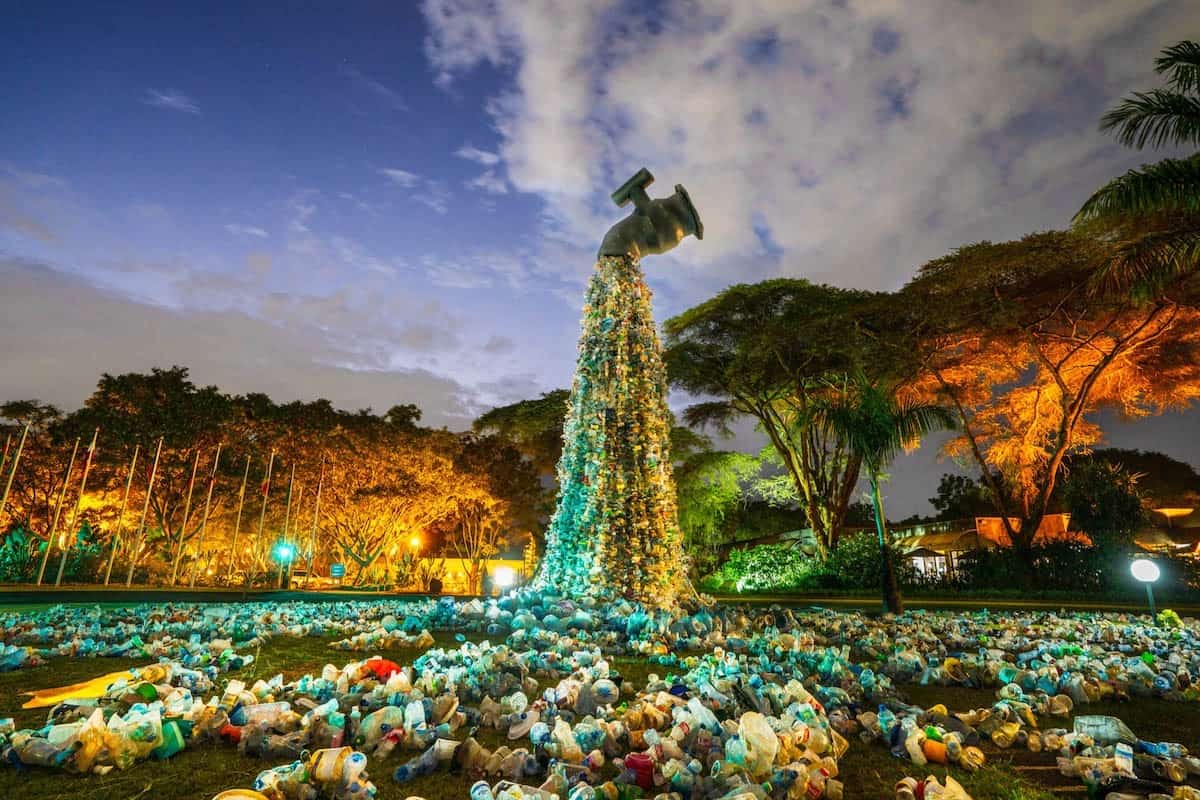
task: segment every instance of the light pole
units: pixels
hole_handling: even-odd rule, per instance
[[[290,566],[295,554],[295,549],[293,545],[285,541],[277,543],[274,549],[275,556],[279,564],[278,577],[279,588],[284,590],[284,577],[285,567],[287,567],[290,575]]]
[[[1131,562],[1130,569],[1133,577],[1145,585],[1152,620],[1156,615],[1156,610],[1152,586],[1160,578],[1160,570],[1158,565],[1150,559],[1140,558]]]

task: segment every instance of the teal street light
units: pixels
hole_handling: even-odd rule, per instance
[[[1150,559],[1140,558],[1131,562],[1130,569],[1133,577],[1144,584],[1146,589],[1150,612],[1152,618],[1156,616],[1155,604],[1152,586],[1160,578],[1160,570],[1158,565]]]
[[[286,542],[280,542],[274,546],[274,555],[279,564],[278,581],[281,588],[283,588],[283,578],[285,566],[289,566],[295,555],[295,546]]]

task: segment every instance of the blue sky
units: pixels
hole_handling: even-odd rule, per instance
[[[197,380],[235,391],[264,390],[282,399],[324,397],[351,408],[417,401],[431,423],[462,428],[481,409],[570,383],[582,291],[602,232],[619,216],[606,194],[644,163],[659,177],[658,192],[685,182],[705,218],[706,238],[646,264],[661,319],[733,283],[786,275],[872,288],[896,288],[923,262],[963,243],[1065,225],[1088,190],[1146,157],[1120,148],[1095,130],[1099,114],[1125,92],[1153,84],[1152,55],[1200,22],[1194,3],[1152,0],[974,3],[667,1],[650,5],[612,0],[429,0],[324,4],[9,3],[0,39],[4,123],[0,127],[0,320],[6,395],[35,396],[72,409],[86,396],[99,373],[186,363]],[[1154,443],[1195,462],[1177,427],[1198,428],[1191,414],[1116,432],[1116,442]],[[893,483],[903,511],[929,494],[939,470],[929,447]]]

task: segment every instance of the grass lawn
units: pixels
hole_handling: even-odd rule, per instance
[[[69,774],[35,767],[22,773],[8,765],[0,766],[0,798],[51,800],[207,800],[224,789],[251,786],[258,772],[276,764],[240,756],[232,746],[204,745],[186,750],[167,762],[147,762],[104,776]],[[1043,800],[1050,797],[1083,796],[1077,781],[1059,775],[1052,756],[1019,750],[1004,751],[988,746],[989,764],[975,773],[950,771],[977,800]],[[48,666],[0,674],[0,717],[14,716],[18,728],[41,726],[47,709],[21,711],[22,690],[69,684],[112,671],[146,664],[144,660],[106,659],[57,659]],[[1200,750],[1200,705],[1145,700],[1121,705],[1095,704],[1084,709],[1084,713],[1109,713],[1122,717],[1137,733],[1147,739],[1180,741],[1194,751]],[[866,745],[855,738],[840,765],[846,798],[891,798],[894,783],[906,775],[946,774],[946,768],[921,769],[895,758],[880,744]],[[281,638],[268,642],[258,651],[255,663],[235,675],[247,682],[282,672],[288,679],[319,670],[326,663],[342,664],[368,655],[331,649],[330,640]],[[471,779],[441,772],[399,786],[390,775],[402,758],[395,755],[385,763],[373,762],[369,769],[382,800],[401,800],[415,795],[430,800],[466,799]],[[992,691],[911,686],[907,691],[910,701],[925,706],[942,701],[954,712],[992,703]],[[654,668],[639,660],[616,658],[613,665],[638,686]],[[501,743],[497,732],[484,730],[479,738],[486,748]],[[396,651],[386,655],[400,662],[411,661],[417,651]],[[454,646],[453,633],[435,636],[439,646]],[[1042,727],[1069,727],[1069,723],[1047,719]]]

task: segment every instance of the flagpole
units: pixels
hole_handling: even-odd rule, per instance
[[[202,553],[205,534],[210,511],[211,499],[216,479],[220,456],[223,443],[218,443],[211,473],[209,478],[205,503],[200,530],[198,536],[198,541],[195,560],[192,567],[189,584],[189,589],[195,586],[196,575]]]
[[[175,585],[177,579],[179,564],[182,556],[184,539],[186,534],[186,527],[189,519],[195,479],[201,454],[200,447],[197,448],[192,471],[188,486],[182,523],[180,529],[179,538],[175,548],[170,585]]]
[[[260,550],[262,546],[262,539],[265,522],[265,516],[268,504],[270,486],[274,461],[276,452],[273,448],[270,453],[266,477],[262,487],[262,493],[263,499],[255,545],[255,550]],[[248,571],[247,576],[247,588],[249,588],[253,576]],[[257,572],[257,553],[253,553],[254,557],[252,563]]]
[[[235,567],[237,555],[237,543],[240,531],[240,525],[242,517],[246,490],[251,463],[251,455],[247,454],[244,475],[239,494],[239,501],[231,547],[229,569],[231,576]]]
[[[55,511],[52,524],[48,534],[45,551],[39,569],[37,580],[37,586],[41,585],[51,549],[53,544],[58,522],[63,505],[79,444],[81,438],[77,437],[63,481],[62,489]]]
[[[298,552],[298,547],[294,544],[289,544],[292,551],[286,565],[287,585],[290,589],[292,578],[293,568]],[[296,490],[296,498],[295,502],[297,509],[297,515],[299,518],[300,508],[302,507],[304,487],[302,483]]]
[[[315,502],[314,515],[307,562],[307,566],[305,578],[305,588],[307,588],[311,579],[314,556],[317,537],[320,502],[323,483],[323,477],[325,469],[325,458],[323,455],[321,465]]]
[[[122,531],[124,516],[126,509],[137,460],[140,450],[140,442],[135,447],[135,451],[131,460],[121,507],[113,537],[110,549],[110,555],[105,574],[104,585],[109,585],[112,570]]]
[[[163,444],[163,437],[160,437],[152,467],[148,481],[145,500],[137,534],[135,540],[135,546],[131,553],[130,563],[127,575],[126,587],[131,586],[133,575],[143,542],[147,515],[151,500],[155,478]]]
[[[77,527],[85,494],[87,481],[97,447],[99,427],[94,430],[93,438],[89,447],[82,476],[78,498],[68,526],[67,539],[64,546],[60,547],[61,553],[60,562],[55,582],[56,587],[61,586],[62,579],[64,574],[66,561],[78,532]]]
[[[8,497],[19,462],[30,424],[26,423],[19,441],[17,449],[12,461],[2,498],[0,498],[0,512],[1,514],[6,506]]]
[[[288,537],[290,522],[290,512],[292,501],[294,484],[295,464],[294,461],[291,466],[287,497],[285,509],[285,522],[282,541],[286,544]],[[282,560],[280,560],[277,582],[282,589],[283,570],[284,565]]]

